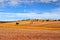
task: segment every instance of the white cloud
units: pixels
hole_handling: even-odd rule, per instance
[[[12,6],[15,6],[19,4],[19,0],[9,0],[8,4]]]
[[[9,4],[11,6],[16,6],[22,3],[29,4],[27,3],[31,4],[29,3],[40,2],[45,3],[56,2],[60,0],[0,0],[0,6],[2,6],[6,4]],[[60,4],[59,2],[58,4]]]
[[[28,19],[60,19],[60,8],[56,8],[58,9],[55,9],[50,12],[46,12],[39,14],[33,12],[29,13],[6,13],[0,12],[0,20],[6,20],[4,21],[9,20],[15,20]]]
[[[5,1],[6,0],[0,0],[1,3]]]
[[[0,8],[4,8],[5,6],[5,2],[4,4],[5,0],[0,0]]]
[[[59,14],[51,13],[46,12],[46,13],[41,14],[33,13],[27,13],[21,14],[17,14],[17,17],[27,17],[31,19],[56,19],[60,19],[59,16],[60,18],[60,15]]]
[[[40,0],[40,2],[48,3],[51,2],[57,2],[59,0]]]

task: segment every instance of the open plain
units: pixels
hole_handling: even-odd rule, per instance
[[[60,21],[42,21],[44,22],[40,21],[33,21],[35,22],[27,21],[18,21],[19,24],[17,26],[16,22],[12,22],[4,23],[0,23],[0,40],[60,40]]]

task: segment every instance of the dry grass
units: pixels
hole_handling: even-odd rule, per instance
[[[28,29],[59,29],[60,31],[60,21],[45,21],[41,20],[37,21],[33,20],[35,21],[27,20],[25,21],[18,21],[19,24],[17,25],[16,26],[16,22],[6,23],[0,23],[0,28],[15,28]],[[34,23],[31,23],[32,22]]]
[[[0,28],[0,40],[60,40],[60,30],[28,30],[24,29],[26,30],[22,29],[18,29],[8,28]]]
[[[33,20],[35,21],[27,20],[25,21],[18,21],[18,23],[20,24],[16,25],[16,22],[6,23],[0,23],[0,40],[60,40],[60,21],[46,21],[42,20],[44,21],[41,20],[37,21]],[[33,22],[33,23],[32,24],[32,22]]]

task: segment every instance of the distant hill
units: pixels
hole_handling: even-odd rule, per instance
[[[23,20],[11,21],[0,21],[0,23],[7,23],[14,22],[25,21],[60,21],[60,18],[59,20],[55,20],[45,19],[47,20],[41,19],[25,19],[27,20]]]
[[[15,22],[17,21],[0,21],[0,23],[6,23]]]

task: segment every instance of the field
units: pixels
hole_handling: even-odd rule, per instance
[[[25,21],[16,21],[20,24],[16,24],[16,22],[12,22],[4,23],[0,23],[0,40],[60,40],[60,21],[43,21],[39,20],[41,21],[38,21],[34,20],[36,21],[27,20]]]

